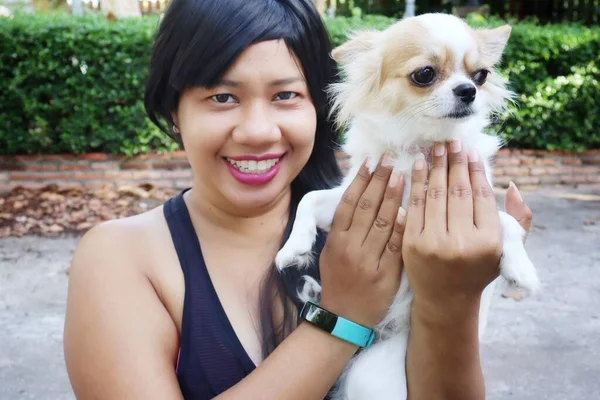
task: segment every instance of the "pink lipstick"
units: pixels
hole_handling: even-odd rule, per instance
[[[225,157],[224,161],[231,175],[240,183],[248,185],[263,185],[268,183],[275,178],[281,167],[281,161],[285,154],[266,154],[260,156],[250,155],[246,155],[234,157]]]

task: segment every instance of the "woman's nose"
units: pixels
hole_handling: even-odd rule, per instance
[[[242,119],[233,131],[233,138],[235,142],[251,146],[258,146],[275,143],[281,139],[281,133],[279,127],[274,121],[273,117],[267,105],[257,104],[248,108],[243,114]]]

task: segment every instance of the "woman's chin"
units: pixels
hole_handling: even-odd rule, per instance
[[[249,215],[263,212],[276,207],[281,201],[289,202],[290,186],[282,182],[278,179],[264,185],[246,185],[234,184],[224,190],[223,194],[236,212]],[[287,208],[287,202],[285,207]]]

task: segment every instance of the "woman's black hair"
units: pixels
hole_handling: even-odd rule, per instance
[[[331,45],[325,25],[311,0],[172,0],[168,7],[158,28],[152,51],[145,97],[145,109],[151,121],[181,144],[173,129],[172,112],[176,110],[181,92],[190,87],[212,87],[218,84],[224,73],[247,47],[257,42],[281,39],[297,59],[305,78],[317,114],[317,123],[314,147],[307,163],[292,183],[292,197],[288,222],[281,244],[289,237],[298,204],[302,197],[310,191],[330,188],[338,185],[343,177],[334,154],[337,147],[337,134],[329,116],[331,108],[326,90],[328,85],[334,82],[338,73],[335,61],[330,57]],[[297,309],[300,305],[296,295],[300,274],[292,268],[279,274],[273,264],[265,278],[260,298],[263,356],[267,356],[296,326]],[[317,255],[324,243],[324,235],[321,231],[314,250]],[[272,315],[276,311],[283,310],[283,323],[276,322]],[[318,258],[308,272],[318,279]]]

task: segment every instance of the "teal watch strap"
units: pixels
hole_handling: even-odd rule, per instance
[[[372,343],[375,335],[373,330],[337,315],[327,310],[312,302],[308,301],[304,305],[299,316],[306,321],[338,338],[364,348],[369,347]]]

